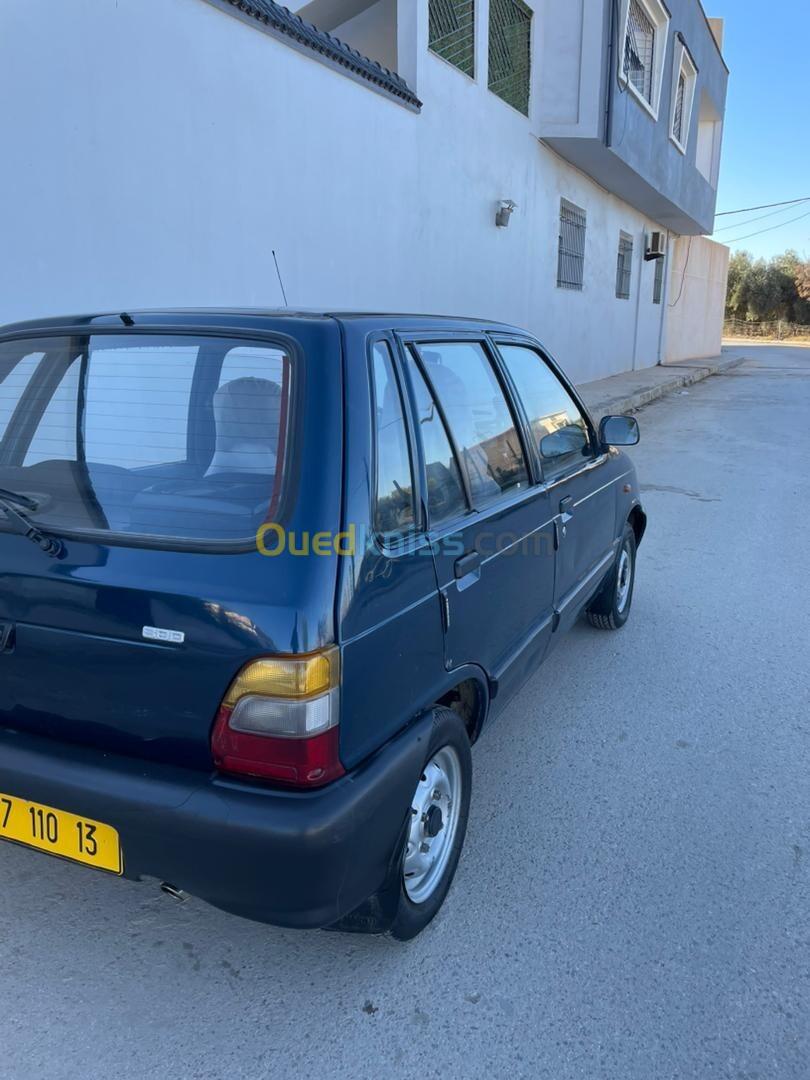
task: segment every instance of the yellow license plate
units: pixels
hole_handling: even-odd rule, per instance
[[[44,805],[0,793],[0,839],[7,839],[64,858],[120,875],[124,871],[118,832],[111,826]]]

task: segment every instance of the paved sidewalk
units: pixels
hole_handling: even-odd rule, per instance
[[[658,366],[624,373],[588,383],[580,384],[578,388],[590,410],[597,420],[603,415],[633,412],[668,394],[679,391],[712,375],[720,374],[738,365],[748,358],[745,348],[726,348],[721,355],[711,358]]]

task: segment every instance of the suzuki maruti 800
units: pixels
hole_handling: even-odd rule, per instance
[[[383,932],[410,939],[433,918],[450,888],[465,836],[472,784],[471,747],[581,613],[600,629],[619,629],[631,611],[637,549],[646,524],[633,465],[617,448],[639,439],[635,419],[609,416],[595,426],[577,393],[539,342],[516,328],[480,321],[397,315],[219,311],[155,312],[54,319],[4,327],[0,342],[0,838],[132,879],[150,878],[239,915],[283,926]]]

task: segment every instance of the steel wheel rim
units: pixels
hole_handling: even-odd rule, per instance
[[[616,597],[617,609],[619,613],[623,613],[628,603],[632,581],[632,558],[628,546],[625,545],[622,550],[619,562],[617,576],[617,588]]]
[[[458,829],[463,784],[460,758],[452,747],[445,746],[434,754],[424,769],[411,802],[411,821],[407,839],[403,867],[404,886],[409,899],[416,904],[424,903],[435,891],[442,880],[450,859]],[[434,835],[430,835],[437,827],[441,820],[441,826]]]

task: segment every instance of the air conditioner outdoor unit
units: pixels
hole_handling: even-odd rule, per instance
[[[666,258],[666,234],[659,231],[654,231],[648,235],[648,244],[645,259],[648,261]]]

